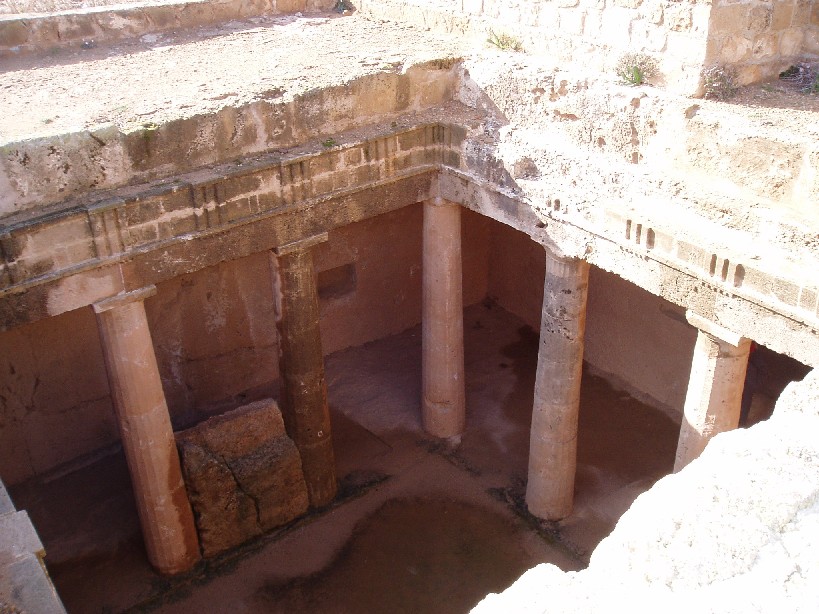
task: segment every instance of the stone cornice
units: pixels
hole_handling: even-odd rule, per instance
[[[671,229],[651,228],[611,207],[596,222],[572,211],[571,203],[561,203],[557,198],[535,203],[507,181],[496,182],[498,169],[490,163],[469,168],[462,151],[470,138],[468,129],[455,123],[433,122],[309,153],[268,154],[181,175],[174,180],[124,188],[68,210],[21,221],[0,230],[0,321],[4,329],[79,308],[112,296],[291,242],[410,205],[437,194],[521,230],[552,251],[586,259],[597,266],[615,272],[643,288],[716,321],[729,303],[765,318],[785,317],[788,330],[810,333],[803,340],[810,348],[787,352],[811,364],[819,361],[819,349],[812,348],[819,323],[816,313],[817,290],[677,238]],[[731,322],[732,328],[750,337],[756,326]]]

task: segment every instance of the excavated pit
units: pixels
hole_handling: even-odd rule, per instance
[[[687,309],[757,342],[746,382],[749,426],[768,417],[782,388],[817,363],[817,194],[817,102],[773,86],[745,89],[733,103],[697,101],[653,88],[630,88],[547,57],[502,52],[433,21],[421,28],[361,16],[242,14],[230,23],[208,14],[199,30],[132,31],[136,38],[105,35],[87,45],[81,35],[44,56],[34,47],[2,51],[0,98],[0,376],[4,406],[0,421],[0,470],[19,508],[27,509],[45,544],[47,565],[69,612],[465,611],[539,562],[579,570],[635,498],[672,470],[697,330],[687,321]],[[325,232],[327,241],[313,248],[340,492],[336,503],[172,579],[161,578],[148,565],[122,453],[92,305],[110,296],[156,284],[157,294],[144,302],[173,428],[177,431],[256,398],[277,397],[279,360],[268,251]],[[537,521],[524,502],[543,293],[544,251],[590,262],[574,513],[560,522]],[[462,205],[467,413],[466,430],[458,442],[432,439],[421,428],[422,202],[437,197]]]
[[[265,537],[176,580],[164,580],[152,572],[144,555],[123,459],[117,454],[44,484],[31,483],[11,490],[17,504],[28,510],[56,564],[45,558],[58,590],[70,612],[135,611],[181,612],[231,609],[240,604],[249,612],[385,611],[465,612],[487,593],[502,590],[528,568],[545,561],[567,569],[581,569],[595,545],[611,528],[633,499],[672,467],[678,427],[666,414],[617,391],[600,378],[587,373],[582,395],[576,511],[564,523],[540,523],[526,514],[522,499],[528,452],[528,436],[538,336],[518,318],[491,302],[470,306],[465,313],[468,405],[470,412],[462,444],[454,448],[424,435],[419,422],[420,327],[328,356],[327,369],[339,474],[343,487],[339,505]]]

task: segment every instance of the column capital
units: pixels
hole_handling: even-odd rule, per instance
[[[157,290],[155,285],[150,285],[145,287],[110,297],[97,302],[92,305],[95,313],[99,314],[137,301],[142,301],[156,294]]]
[[[324,232],[274,247],[272,251],[277,256],[286,256],[298,251],[306,250],[321,243],[328,241],[328,232]]]
[[[454,206],[460,206],[459,204],[445,199],[439,196],[435,196],[425,200],[425,204],[435,207]]]
[[[737,347],[741,346],[747,340],[743,336],[728,329],[690,310],[686,310],[686,318],[689,323],[701,331],[713,337],[717,341]]]

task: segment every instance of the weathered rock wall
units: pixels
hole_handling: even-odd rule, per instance
[[[163,32],[187,28],[214,25],[234,20],[266,15],[329,10],[333,5],[333,0],[184,0],[157,2],[140,0],[129,5],[105,6],[22,15],[8,6],[0,6],[0,58],[32,52],[53,50],[58,48],[88,46],[151,34],[158,39]]]
[[[646,53],[658,60],[662,75],[654,81],[675,92],[686,94],[702,93],[699,73],[703,66],[718,64],[736,68],[739,83],[745,84],[770,78],[804,55],[819,55],[815,0],[692,0],[684,2],[664,0],[540,0],[533,2],[514,0],[361,0],[361,10],[366,14],[423,24],[433,29],[462,32],[484,40],[491,34],[506,34],[518,39],[528,53],[547,55],[558,66],[568,70],[575,63],[592,70],[611,73],[619,57],[627,51]]]
[[[772,418],[749,429],[740,429],[715,436],[700,457],[678,473],[667,476],[638,498],[593,554],[587,571],[564,573],[552,565],[540,565],[525,574],[504,593],[487,597],[473,612],[588,612],[609,610],[612,603],[628,603],[632,612],[814,612],[819,601],[819,376],[813,372],[802,382],[792,383],[781,397]]]
[[[681,414],[686,394],[696,333],[696,329],[685,321],[684,309],[646,291],[616,275],[595,267],[590,268],[584,360],[618,386],[624,388],[639,398]]]
[[[696,330],[686,322],[683,309],[613,274],[596,267],[590,267],[584,353],[584,360],[616,385],[641,398],[665,408],[681,413],[686,393]],[[545,263],[544,248],[525,234],[502,224],[493,223],[488,294],[506,310],[517,315],[536,331],[540,329]]]
[[[746,84],[774,77],[803,55],[819,56],[819,40],[816,29],[819,18],[816,0],[754,0],[750,1],[718,0],[713,3],[709,22],[708,45],[705,61],[706,65],[717,64],[736,68],[739,83]]]
[[[471,34],[483,44],[490,34],[505,34],[518,38],[527,52],[547,56],[557,66],[566,68],[573,64],[601,72],[611,71],[621,54],[627,51],[645,52],[660,59],[665,84],[674,91],[689,93],[696,89],[705,52],[711,4],[709,0],[683,3],[659,0],[540,0],[533,2],[514,0],[417,0],[410,2],[403,0],[361,0],[361,9],[364,13],[423,24],[431,28]]]

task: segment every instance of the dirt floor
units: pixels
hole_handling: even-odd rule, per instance
[[[459,446],[432,439],[422,433],[420,421],[420,328],[328,356],[327,373],[341,490],[337,504],[202,565],[186,576],[170,580],[155,575],[148,566],[141,543],[124,461],[119,453],[106,456],[80,470],[40,484],[29,483],[12,491],[18,506],[28,510],[46,545],[48,568],[70,613],[139,612],[466,612],[488,592],[503,590],[528,568],[547,561],[567,570],[583,568],[594,546],[603,538],[635,497],[672,468],[679,425],[665,414],[611,388],[604,379],[585,373],[582,389],[576,510],[562,523],[545,523],[528,516],[522,503],[528,454],[528,436],[537,352],[537,335],[515,317],[489,302],[465,310],[468,427]]]

